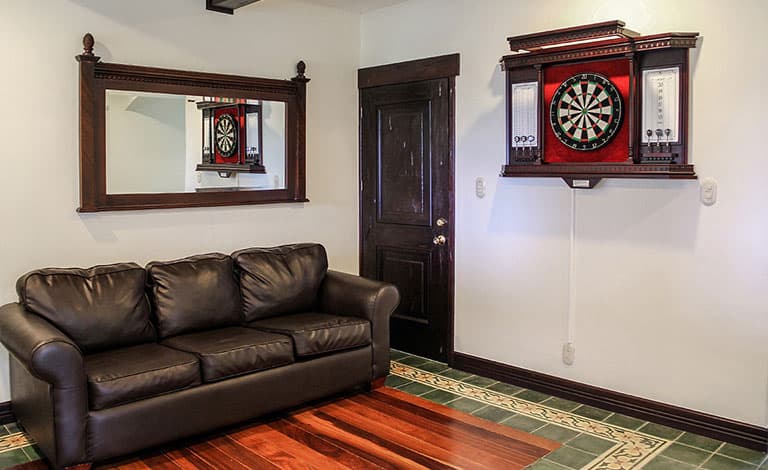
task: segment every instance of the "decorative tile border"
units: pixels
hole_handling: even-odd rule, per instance
[[[572,430],[615,442],[614,446],[583,468],[591,470],[627,470],[640,468],[669,445],[671,441],[614,425],[598,421],[529,401],[425,371],[393,361],[390,366],[392,374],[410,380],[523,415],[559,425]]]
[[[34,443],[31,439],[26,436],[23,432],[17,432],[6,435],[0,437],[0,454],[17,449],[33,445]]]

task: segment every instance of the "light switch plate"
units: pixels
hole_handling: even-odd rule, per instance
[[[487,186],[485,179],[481,177],[477,177],[475,181],[475,188],[476,196],[479,198],[484,198],[486,194]]]
[[[713,178],[706,178],[701,181],[701,200],[703,204],[707,206],[711,206],[715,204],[717,200],[717,181]]]

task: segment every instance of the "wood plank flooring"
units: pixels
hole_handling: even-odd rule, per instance
[[[290,414],[265,423],[235,430],[207,439],[184,444],[126,460],[97,467],[103,469],[137,470],[156,469],[355,469],[521,469],[559,447],[558,443],[489,421],[386,387],[369,393],[359,394]],[[18,468],[31,469],[27,464]]]

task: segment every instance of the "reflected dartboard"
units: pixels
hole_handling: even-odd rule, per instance
[[[573,76],[564,81],[555,92],[551,103],[550,114],[550,123],[555,134],[561,142],[572,149],[586,151],[598,149],[606,145],[619,132],[622,118],[622,102],[620,93],[612,82],[604,76],[596,73],[581,73]]]
[[[237,151],[237,137],[238,133],[233,115],[228,114],[221,114],[215,127],[215,142],[217,150],[223,157],[227,158],[232,156]]]

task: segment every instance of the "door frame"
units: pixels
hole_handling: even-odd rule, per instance
[[[450,238],[449,253],[450,265],[448,295],[448,323],[446,343],[448,365],[453,367],[455,350],[454,346],[455,318],[454,306],[455,296],[455,206],[456,202],[455,193],[455,120],[456,116],[455,97],[455,78],[460,75],[460,53],[358,69],[358,91],[368,88],[447,78],[449,82],[449,153],[447,157],[452,173],[450,179],[450,187],[441,189],[448,191],[450,200],[450,210],[448,214]],[[362,123],[363,113],[362,92],[359,97],[358,146],[358,181],[362,189],[363,146],[362,141]],[[359,254],[359,272],[362,273],[364,232],[363,223],[363,192],[359,190],[358,201],[359,205],[358,228]]]

